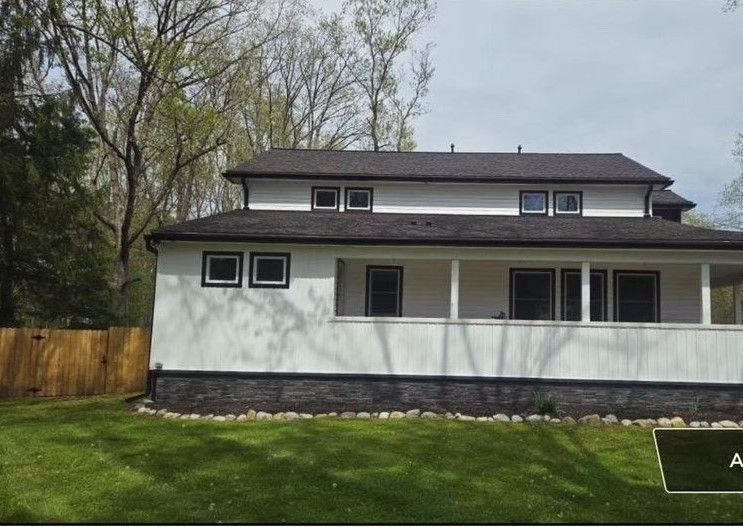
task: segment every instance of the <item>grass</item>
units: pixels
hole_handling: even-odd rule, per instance
[[[337,522],[344,523],[367,522],[739,522],[743,516],[743,499],[738,495],[669,495],[663,492],[650,430],[645,429],[436,421],[327,421],[230,423],[178,421],[134,415],[124,412],[121,398],[101,397],[59,401],[12,401],[0,403],[0,522]]]

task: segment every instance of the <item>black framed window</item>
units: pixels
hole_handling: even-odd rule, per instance
[[[621,322],[660,322],[660,273],[656,271],[614,271],[614,320]]]
[[[202,252],[202,272],[201,283],[202,287],[242,287],[243,261],[243,252],[207,251]]]
[[[562,270],[562,285],[561,289],[562,303],[562,320],[573,321],[581,321],[581,306],[582,302],[581,293],[581,270]],[[606,291],[607,275],[606,271],[597,270],[590,272],[590,284],[591,288],[590,301],[590,321],[603,321],[607,320],[607,300]]]
[[[336,187],[312,187],[311,200],[312,210],[318,210],[339,211],[339,200],[340,188]]]
[[[510,318],[521,320],[554,320],[554,269],[510,269]]]
[[[288,288],[290,277],[290,253],[264,253],[250,252],[249,286],[252,288]]]
[[[559,215],[582,215],[582,191],[561,191],[559,192],[554,192],[554,214]]]
[[[345,188],[345,207],[347,211],[371,211],[373,206],[373,188]]]
[[[520,202],[520,214],[525,215],[548,215],[548,191],[521,191],[519,196]]]
[[[367,266],[366,311],[366,316],[395,316],[400,317],[402,314],[402,290],[403,268],[394,266]]]

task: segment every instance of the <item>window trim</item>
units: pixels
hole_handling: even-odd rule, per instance
[[[608,321],[608,271],[604,269],[591,269],[590,274],[598,274],[602,275],[603,293],[603,303],[602,301],[603,317],[596,322],[604,322]],[[577,268],[567,268],[561,270],[561,320],[566,322],[566,308],[565,281],[567,273],[575,273],[581,276],[581,270]]]
[[[536,273],[549,274],[551,282],[550,299],[550,316],[549,320],[555,320],[555,301],[556,293],[555,272],[555,268],[509,268],[509,320],[518,320],[514,318],[514,312],[515,308],[514,303],[515,298],[514,293],[515,282],[514,277],[516,273]]]
[[[660,271],[654,270],[644,271],[646,270],[613,270],[613,322],[622,322],[618,320],[619,311],[618,278],[621,275],[651,275],[655,277],[655,299],[656,303],[655,310],[655,322],[644,322],[647,323],[658,323],[662,320],[661,315],[661,294]],[[627,322],[630,323],[643,323],[641,322]]]
[[[237,251],[202,251],[201,286],[202,287],[235,288],[241,288],[243,280],[243,263],[244,253]],[[237,257],[237,282],[209,281],[207,271],[209,263],[210,257]]]
[[[403,266],[375,265],[366,265],[366,281],[365,304],[365,316],[391,316],[402,317],[403,305],[403,280],[404,270]],[[371,307],[370,303],[371,299],[370,291],[371,279],[371,273],[375,270],[396,270],[398,273],[398,289],[397,294],[398,298],[396,315],[370,315]]]
[[[334,212],[340,211],[340,187],[316,186],[311,186],[311,210]],[[333,191],[336,196],[336,203],[334,208],[326,207],[316,207],[315,202],[316,190],[325,191]]]
[[[537,216],[541,215],[546,216],[549,214],[549,191],[545,190],[519,190],[519,215]],[[544,197],[544,211],[536,212],[525,211],[523,208],[523,200],[525,194],[542,194]]]
[[[354,212],[373,212],[373,187],[345,187],[344,192],[344,207],[345,211]],[[349,208],[349,193],[353,191],[367,191],[369,194],[369,208]]]
[[[576,191],[560,190],[562,191],[553,191],[553,213],[556,217],[558,215],[569,216],[583,216],[583,191],[574,190]],[[558,209],[558,196],[565,194],[578,194],[578,211],[574,212],[560,212]]]
[[[250,252],[249,265],[249,288],[288,289],[290,281],[291,253],[265,252]],[[269,283],[256,281],[254,276],[257,271],[256,260],[261,258],[266,257],[273,259],[281,258],[285,259],[284,276],[284,281],[281,283]]]

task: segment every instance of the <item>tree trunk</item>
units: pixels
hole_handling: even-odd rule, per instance
[[[2,265],[0,268],[0,327],[13,327],[16,323],[16,306],[14,294],[14,273],[12,268],[13,256],[13,237],[8,224],[7,220],[3,218],[2,232],[3,232],[2,242],[3,252]]]

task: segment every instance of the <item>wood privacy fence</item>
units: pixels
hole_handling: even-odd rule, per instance
[[[150,333],[146,328],[113,327],[106,330],[69,330],[14,328],[0,328],[0,397],[33,396],[64,396],[145,391],[147,381]]]

